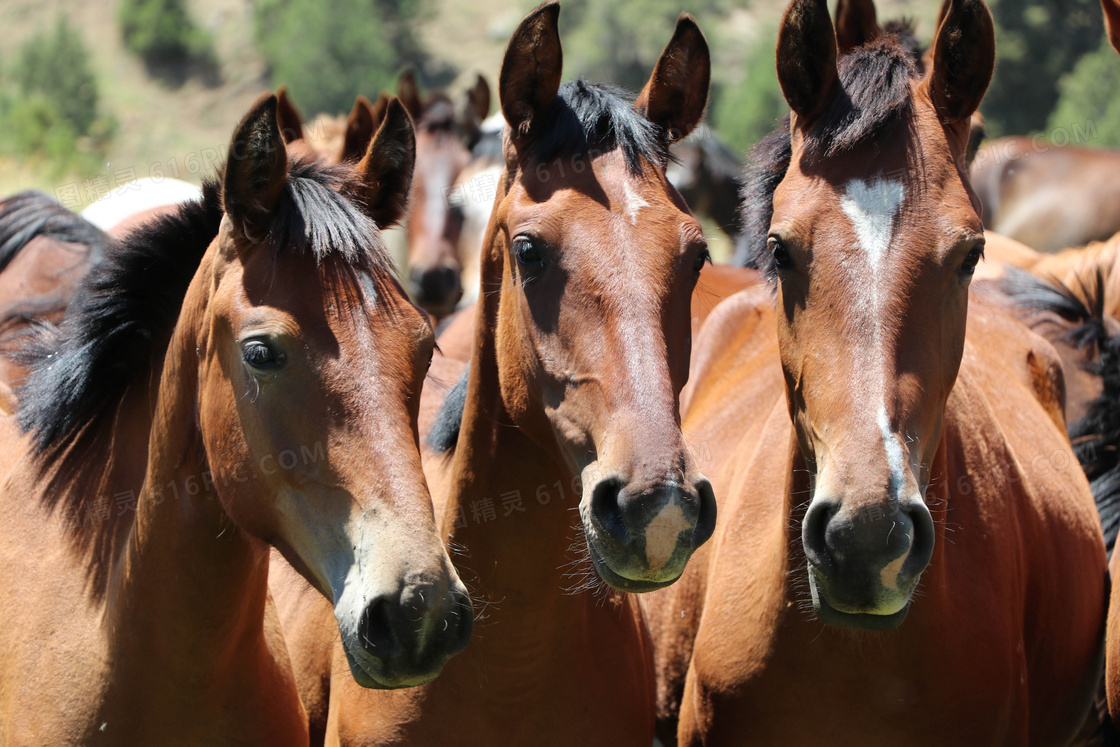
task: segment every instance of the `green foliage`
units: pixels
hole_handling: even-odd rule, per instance
[[[762,33],[744,60],[736,78],[714,87],[711,117],[714,129],[740,154],[746,153],[750,147],[774,128],[776,120],[789,110],[777,79],[774,50],[771,42],[776,36],[776,29],[770,29]]]
[[[193,23],[187,11],[183,0],[123,0],[117,12],[125,47],[149,61],[179,61],[194,57],[209,57],[212,42],[208,34]]]
[[[995,74],[982,108],[990,136],[1025,133],[1042,129],[1059,96],[1058,82],[1062,75],[1071,70],[1082,55],[1096,49],[1104,31],[1100,0],[992,0],[991,5],[997,26],[997,64]]]
[[[1120,147],[1120,60],[1106,38],[1097,50],[1083,56],[1071,72],[1062,77],[1058,85],[1060,97],[1056,106],[1049,119],[1048,127],[1052,131],[1058,128],[1071,128],[1074,124],[1087,125],[1086,130],[1098,136],[1089,144],[1102,147]]]
[[[11,74],[24,97],[43,96],[78,135],[87,133],[97,116],[98,96],[97,82],[91,67],[89,53],[79,34],[70,26],[60,14],[52,34],[38,34],[29,39],[21,48]]]
[[[22,158],[35,158],[45,160],[53,174],[77,171],[92,171],[113,135],[116,125],[112,118],[100,117],[98,111],[98,88],[87,48],[78,33],[60,16],[52,33],[34,35],[21,47],[7,74],[0,82],[0,126],[7,135],[0,143],[3,152]]]
[[[347,112],[359,92],[374,99],[381,89],[394,90],[397,73],[406,66],[419,66],[425,59],[413,27],[425,6],[425,0],[337,0],[327,5],[296,0],[261,0],[255,5],[258,46],[269,66],[272,85],[288,84],[294,98],[305,114]]]

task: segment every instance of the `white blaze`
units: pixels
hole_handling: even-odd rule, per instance
[[[904,457],[898,436],[892,431],[885,404],[885,362],[882,358],[880,327],[882,320],[882,279],[879,274],[890,244],[895,218],[905,197],[905,186],[900,182],[877,177],[867,182],[857,179],[849,182],[840,200],[841,208],[851,223],[867,260],[870,271],[866,286],[870,297],[864,300],[863,305],[868,315],[872,332],[872,364],[877,368],[873,380],[878,390],[880,399],[877,421],[881,433],[888,462],[897,489],[902,490],[904,474]]]

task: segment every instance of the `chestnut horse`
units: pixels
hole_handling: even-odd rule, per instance
[[[92,266],[101,260],[109,237],[98,228],[66,208],[53,198],[40,192],[24,192],[0,201],[0,382],[10,387],[21,383],[29,371],[21,360],[23,349],[39,325],[59,323],[78,284]]]
[[[456,102],[441,91],[422,96],[411,72],[405,72],[398,81],[398,94],[417,126],[416,174],[413,183],[410,211],[406,222],[408,279],[412,296],[419,306],[438,318],[446,316],[454,310],[463,294],[459,245],[464,219],[462,201],[454,199],[453,190],[460,174],[472,159],[471,150],[480,137],[480,126],[490,107],[490,90],[485,80],[479,75],[474,84]]]
[[[446,399],[428,440],[433,449],[424,463],[459,567],[483,613],[478,636],[431,686],[392,693],[361,691],[341,676],[331,680],[327,743],[356,744],[651,744],[655,695],[649,641],[636,603],[601,586],[644,592],[672,583],[713,529],[715,502],[680,431],[678,394],[686,379],[690,344],[690,297],[707,255],[701,229],[665,176],[669,143],[696,128],[706,105],[710,66],[707,46],[694,20],[684,15],[637,101],[616,88],[576,80],[561,86],[562,53],[557,24],[560,6],[551,2],[529,13],[511,37],[501,69],[498,98],[506,120],[505,165],[482,255],[482,293],[472,325],[453,325],[471,338],[469,370]],[[285,632],[290,642],[326,628],[311,614]],[[297,672],[322,650],[309,643],[293,651]],[[445,393],[429,383],[425,398],[438,400]],[[445,380],[457,369],[444,364],[437,373]]]
[[[1062,415],[1060,365],[1053,349],[1009,315],[969,297],[969,282],[983,251],[983,228],[968,185],[965,163],[970,118],[983,96],[995,62],[992,18],[981,0],[949,0],[936,36],[928,75],[917,75],[912,58],[890,35],[879,36],[840,57],[825,0],[793,0],[783,19],[777,46],[778,79],[792,110],[790,158],[771,186],[771,220],[754,242],[775,292],[743,292],[717,307],[697,340],[692,398],[685,402],[684,431],[711,444],[711,474],[722,501],[717,535],[680,581],[647,606],[658,653],[662,715],[668,721],[679,698],[679,740],[685,744],[1067,744],[1086,718],[1099,671],[1106,580],[1101,532],[1087,480],[1073,462]]]
[[[1120,151],[1048,143],[1034,138],[1015,136],[995,140],[980,149],[971,171],[972,182],[983,206],[984,226],[1016,239],[1041,252],[1055,252],[1063,248],[1106,239],[1120,230]]]
[[[270,543],[331,601],[354,677],[367,686],[396,687],[427,683],[466,642],[472,617],[469,601],[436,531],[416,439],[417,394],[434,345],[430,325],[394,281],[377,228],[400,219],[412,169],[413,134],[403,107],[392,103],[364,158],[353,170],[288,158],[278,126],[276,97],[262,96],[235,131],[222,185],[207,183],[203,198],[115,243],[82,284],[57,336],[45,338],[43,353],[20,397],[19,424],[3,422],[8,468],[0,499],[0,648],[0,742],[7,744],[308,744],[307,726],[267,583]]]

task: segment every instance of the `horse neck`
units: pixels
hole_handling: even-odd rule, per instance
[[[500,293],[484,294],[477,308],[467,396],[458,441],[449,466],[450,484],[442,525],[454,544],[466,546],[466,556],[457,559],[457,565],[467,568],[466,584],[484,583],[483,595],[497,600],[514,593],[524,602],[515,608],[535,617],[560,601],[591,600],[591,594],[570,595],[565,590],[574,585],[569,570],[577,557],[569,549],[575,540],[582,543],[582,530],[577,531],[579,495],[572,490],[573,473],[514,423],[500,388],[496,328]],[[492,222],[481,260],[481,281],[484,287],[501,287],[501,257],[491,243],[495,230]],[[547,636],[543,619],[537,632]],[[586,557],[586,573],[595,576]]]
[[[138,670],[150,670],[153,661],[159,661],[160,677],[169,682],[197,681],[199,677],[212,677],[247,657],[259,668],[267,592],[268,545],[243,533],[225,514],[209,473],[197,421],[199,331],[207,321],[206,312],[210,259],[209,253],[187,291],[181,314],[164,361],[150,437],[146,470],[138,496],[136,519],[110,592],[110,615],[122,665],[134,664]]]

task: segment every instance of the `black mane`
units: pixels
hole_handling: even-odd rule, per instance
[[[604,153],[620,148],[631,171],[637,173],[641,171],[643,161],[665,164],[669,157],[665,142],[653,124],[633,107],[634,95],[614,85],[590,83],[580,78],[562,85],[551,109],[543,118],[547,128],[536,133],[528,152],[541,164],[554,159],[588,155],[592,149]]]
[[[1063,340],[1078,349],[1092,349],[1096,354],[1085,365],[1086,370],[1101,380],[1102,388],[1100,395],[1090,403],[1084,416],[1068,425],[1068,431],[1075,455],[1089,480],[1101,523],[1107,551],[1111,556],[1120,530],[1120,335],[1110,334],[1105,323],[1105,278],[1099,269],[1087,287],[1082,287],[1079,294],[1056,279],[1044,281],[1024,271],[1009,269],[1000,286],[1033,328],[1049,322],[1046,316],[1036,317],[1035,314],[1054,314],[1064,322]]]
[[[908,26],[900,25],[904,35],[888,34],[853,50],[838,61],[840,83],[829,102],[805,135],[804,148],[806,156],[812,159],[826,158],[850,151],[861,145],[887,135],[912,107],[910,80],[918,75],[920,58]],[[787,172],[792,154],[790,122],[788,114],[779,123],[776,129],[753,148],[744,172],[741,214],[742,236],[736,247],[735,258],[738,263],[772,273],[772,259],[766,251],[766,240],[773,211],[773,194]]]

